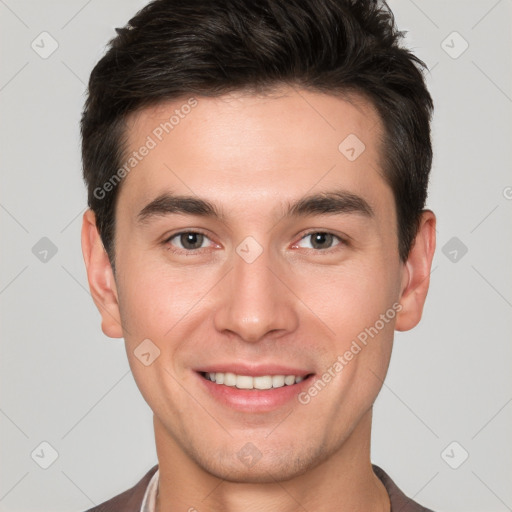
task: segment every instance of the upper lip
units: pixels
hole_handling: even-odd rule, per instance
[[[253,377],[272,375],[291,375],[304,377],[313,373],[312,371],[301,368],[281,365],[277,364],[255,364],[233,363],[220,363],[218,364],[210,364],[196,368],[195,371],[202,373],[232,373],[238,375],[252,376]]]

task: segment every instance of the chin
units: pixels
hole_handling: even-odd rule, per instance
[[[302,448],[302,454],[295,451],[285,454],[279,450],[269,450],[264,453],[256,452],[252,453],[250,448],[246,449],[246,453],[241,451],[221,454],[214,459],[201,459],[195,461],[202,469],[213,476],[228,482],[249,484],[256,483],[266,484],[287,481],[299,476],[318,465],[329,456],[320,448],[316,450],[311,447],[306,453]]]

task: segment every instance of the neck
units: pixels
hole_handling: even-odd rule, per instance
[[[198,512],[204,510],[215,512],[236,512],[241,510],[262,512],[279,510],[283,512],[295,512],[301,510],[321,510],[327,512],[347,512],[355,510],[364,510],[370,512],[390,512],[389,498],[385,487],[373,471],[370,460],[371,409],[365,415],[338,451],[316,466],[287,481],[272,481],[264,483],[249,483],[231,482],[215,477],[196,464],[178,445],[158,419],[154,417],[155,436],[159,468],[159,487],[155,512],[170,512],[181,511]]]

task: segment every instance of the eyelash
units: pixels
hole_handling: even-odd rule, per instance
[[[213,243],[209,238],[208,235],[200,230],[188,230],[186,231],[181,231],[170,236],[166,238],[163,242],[164,245],[167,246],[167,249],[174,253],[191,255],[193,254],[197,254],[201,251],[209,248],[202,248],[189,250],[176,248],[172,248],[171,241],[172,240],[186,234],[195,234],[202,235]]]
[[[329,231],[316,230],[307,231],[298,241],[294,243],[292,247],[297,247],[297,244],[309,236],[316,234],[330,235],[339,242],[335,245],[326,249],[322,249],[306,248],[307,252],[312,251],[318,254],[318,253],[329,254],[338,250],[342,247],[349,245],[348,240]],[[208,235],[200,230],[190,230],[188,231],[182,231],[173,234],[165,239],[162,243],[172,252],[179,254],[186,254],[188,255],[197,254],[204,249],[208,249],[208,247],[188,250],[186,249],[172,248],[171,241],[176,238],[186,234],[197,234],[202,235],[213,243],[208,236]]]
[[[298,242],[293,244],[294,247],[303,240],[309,236],[316,234],[330,235],[339,242],[338,243],[326,249],[321,249],[307,248],[306,250],[315,252],[316,253],[329,254],[335,252],[339,250],[343,247],[348,245],[348,240],[341,236],[329,231],[326,231],[315,229],[309,231],[302,235]]]

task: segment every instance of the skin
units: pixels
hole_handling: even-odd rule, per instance
[[[382,176],[379,142],[383,129],[376,111],[360,97],[349,101],[329,95],[284,87],[274,94],[263,96],[239,92],[216,98],[197,98],[199,104],[128,174],[121,187],[116,210],[116,273],[115,278],[96,228],[94,213],[88,210],[83,217],[82,242],[91,294],[101,314],[103,332],[109,337],[124,337],[128,359],[138,387],[154,413],[155,438],[160,471],[157,510],[262,511],[273,510],[384,511],[391,509],[386,491],[370,467],[371,410],[386,374],[392,349],[394,330],[411,330],[421,319],[435,246],[435,214],[424,210],[414,246],[406,263],[399,260],[394,195]],[[265,412],[241,411],[219,402],[209,393],[194,370],[202,365],[229,362],[286,364],[312,372],[314,383],[351,345],[358,335],[396,304],[402,309],[306,406],[295,400]],[[285,217],[286,206],[309,194],[341,190],[362,197],[374,211],[371,216],[356,212]],[[213,203],[224,214],[222,219],[174,213],[149,217],[142,223],[136,218],[141,210],[163,192],[199,197]],[[152,131],[184,103],[185,99],[141,110],[128,121],[128,147],[131,152],[141,146]],[[254,238],[264,251],[254,262],[248,264],[235,250],[248,235]],[[143,365],[133,352],[148,337],[160,349],[160,355],[150,366]],[[351,133],[365,143],[365,150],[352,162],[337,147]],[[198,250],[180,244],[180,236],[168,240],[174,233],[198,231],[206,235]],[[250,441],[262,456],[249,468],[236,454]],[[310,231],[337,235],[318,246]]]

